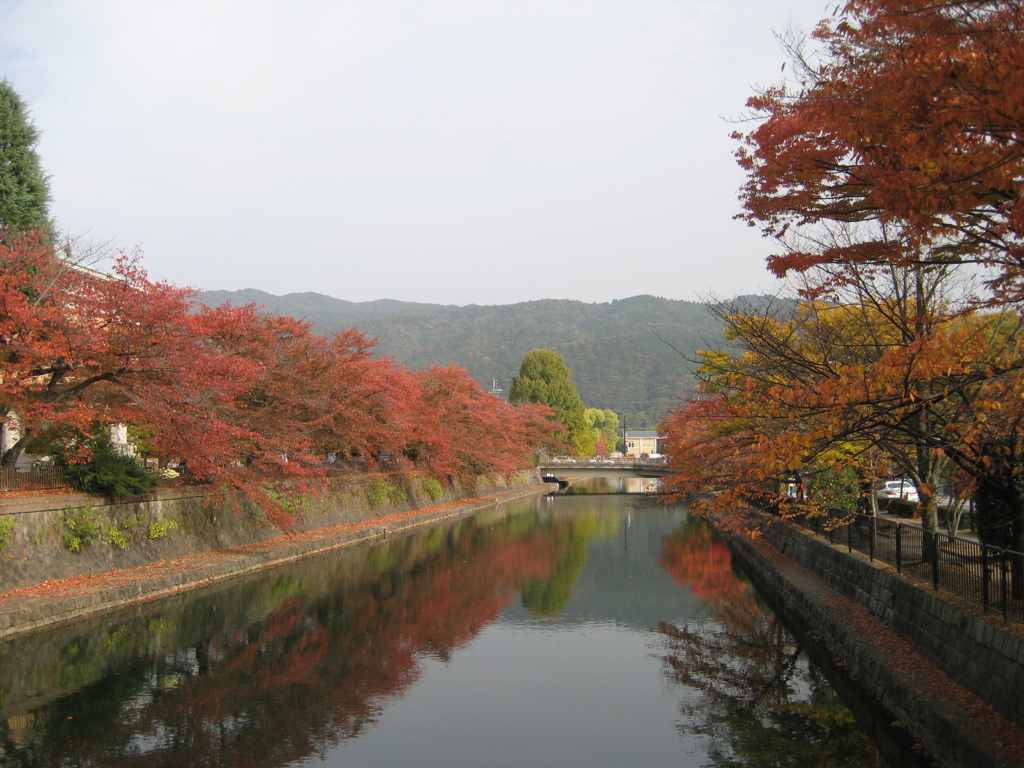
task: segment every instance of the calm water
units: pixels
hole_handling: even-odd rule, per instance
[[[682,508],[651,508],[638,496],[568,496],[519,502],[446,526],[386,540],[177,598],[47,632],[0,647],[0,766],[588,766],[876,766],[881,761],[829,686],[730,563],[728,550]]]

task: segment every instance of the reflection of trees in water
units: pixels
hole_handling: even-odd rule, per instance
[[[552,550],[567,543],[539,534],[540,516],[523,515],[487,529],[463,524],[449,529],[441,542],[436,530],[392,540],[362,560],[362,574],[346,573],[346,585],[313,599],[294,584],[273,583],[266,588],[285,590],[282,598],[252,597],[277,603],[260,621],[219,631],[212,636],[108,672],[80,690],[45,707],[9,717],[0,727],[0,763],[48,766],[209,765],[274,766],[322,752],[343,739],[359,735],[378,718],[389,698],[402,695],[419,674],[419,659],[428,656],[445,659],[469,641],[515,599],[517,583],[545,576],[562,556]]]
[[[586,561],[588,541],[596,526],[596,518],[592,515],[574,515],[552,523],[550,534],[554,545],[552,549],[553,559],[549,573],[539,578],[525,579],[521,586],[521,597],[524,608],[533,615],[553,616],[562,612],[569,601]]]
[[[878,764],[877,754],[829,685],[811,665],[789,632],[759,604],[751,587],[733,572],[729,549],[700,521],[694,520],[664,541],[659,563],[680,583],[700,598],[714,619],[693,627],[663,623],[656,627],[662,641],[664,672],[668,679],[695,692],[680,707],[686,721],[681,727],[710,737],[709,756],[714,766],[810,766],[862,766]]]
[[[562,494],[567,496],[578,495],[605,494],[611,494],[616,492],[616,489],[608,478],[600,477],[595,478],[588,478],[584,481],[575,481],[568,486]]]

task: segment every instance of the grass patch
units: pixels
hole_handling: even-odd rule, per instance
[[[443,496],[444,491],[440,481],[435,478],[431,478],[423,485],[423,490],[432,501],[436,502],[440,500]]]
[[[371,508],[376,508],[381,506],[398,504],[406,501],[407,497],[406,491],[401,487],[383,479],[378,478],[373,481],[366,492],[366,499]]]

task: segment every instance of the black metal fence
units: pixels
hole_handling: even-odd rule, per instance
[[[936,590],[943,589],[981,605],[985,609],[1001,613],[1004,618],[1024,622],[1024,554],[985,545],[976,541],[946,534],[929,532],[917,525],[898,522],[856,513],[842,518],[804,517],[797,520],[803,527],[829,539],[831,543],[844,545],[868,556],[872,561],[878,560],[891,564],[900,572],[928,581]]]
[[[62,467],[51,466],[31,469],[18,469],[14,467],[0,467],[0,489],[7,490],[38,490],[58,488],[65,486]]]

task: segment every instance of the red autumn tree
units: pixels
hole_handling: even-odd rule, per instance
[[[35,441],[56,437],[82,439],[103,425],[132,420],[145,413],[148,423],[188,413],[193,418],[206,407],[231,401],[258,372],[245,361],[232,361],[204,340],[203,330],[206,318],[192,314],[191,292],[163,283],[150,283],[132,255],[119,257],[110,276],[63,262],[41,238],[4,238],[0,248],[0,410],[20,430],[20,438],[2,459],[10,465]],[[207,426],[216,434],[218,423]]]
[[[436,475],[463,481],[477,474],[506,475],[529,466],[535,449],[553,444],[547,410],[534,406],[514,407],[487,394],[461,368],[432,369],[415,375],[390,360],[371,357],[373,342],[355,330],[318,338],[305,321],[263,314],[255,306],[206,308],[195,304],[192,291],[150,281],[134,256],[122,256],[108,275],[68,264],[41,239],[10,237],[0,247],[0,415],[22,432],[19,441],[2,459],[12,464],[28,446],[57,442],[77,447],[112,423],[128,423],[146,435],[146,448],[155,455],[185,462],[192,476],[226,491],[239,491],[285,530],[293,524],[274,487],[284,480],[292,493],[316,492],[324,484],[326,454],[406,457],[419,460]]]
[[[187,412],[166,413],[154,421],[152,411],[138,413],[134,423],[151,425],[152,443],[160,455],[184,458],[191,473],[225,490],[240,491],[280,527],[290,530],[293,520],[279,502],[273,486],[285,479],[293,493],[315,493],[322,489],[326,475],[321,456],[314,449],[313,433],[331,404],[329,389],[334,362],[324,340],[313,337],[307,324],[292,319],[261,315],[253,305],[239,308],[227,305],[210,310],[202,307],[197,314],[199,330],[207,345],[241,368],[254,371],[232,397],[203,401],[202,420],[217,427],[212,436]],[[202,398],[204,394],[200,389],[194,394]]]
[[[334,361],[333,372],[329,385],[331,404],[312,435],[319,453],[333,452],[342,455],[378,456],[385,454],[398,457],[412,437],[408,432],[416,427],[412,413],[422,406],[421,394],[414,376],[403,366],[397,364],[390,358],[373,358],[371,352],[376,340],[370,340],[354,329],[335,334],[327,344],[328,351]]]
[[[769,259],[771,270],[780,275],[826,262],[892,263],[965,261],[994,266],[996,298],[1019,299],[1024,263],[1024,205],[1022,201],[1024,106],[1024,14],[1017,0],[849,0],[838,15],[819,24],[810,41],[791,44],[796,81],[766,89],[748,102],[758,127],[738,136],[745,144],[737,155],[750,177],[742,192],[746,221],[783,240],[795,229],[828,222],[875,222],[882,225],[864,238],[822,249],[791,246]]]
[[[251,308],[207,310],[194,304],[192,291],[148,280],[135,255],[121,255],[108,275],[65,262],[42,239],[8,238],[0,247],[0,269],[5,274],[0,293],[0,331],[3,373],[0,383],[0,403],[7,421],[18,427],[21,437],[2,459],[12,465],[27,447],[45,448],[47,443],[82,448],[88,437],[100,433],[108,424],[123,422],[142,429],[154,454],[185,461],[195,478],[237,490],[260,503],[269,516],[286,527],[289,522],[265,491],[267,475],[311,480],[324,475],[308,452],[309,440],[294,415],[300,408],[294,390],[285,389],[284,360],[274,358],[286,344]],[[281,414],[260,419],[250,405],[269,381],[285,390],[274,408],[258,414]],[[261,354],[240,354],[260,345]]]
[[[529,467],[534,453],[541,448],[559,445],[553,431],[562,425],[548,419],[551,410],[541,405],[528,404],[513,406],[486,392],[462,368],[452,365],[444,368],[430,367],[416,374],[422,395],[422,406],[412,433],[417,438],[406,448],[409,455],[425,463],[437,475],[461,481],[476,475],[510,475]]]

